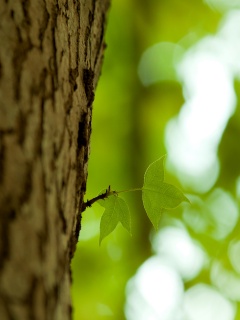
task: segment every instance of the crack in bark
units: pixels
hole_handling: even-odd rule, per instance
[[[40,48],[41,52],[43,49],[43,42],[46,30],[47,30],[48,25],[50,18],[50,16],[46,8],[46,0],[43,0],[44,3],[43,8],[43,20],[40,27],[39,32]]]
[[[5,155],[5,147],[3,141],[3,135],[0,131],[0,185],[1,185],[4,179],[4,171]]]
[[[32,48],[33,47],[29,40],[25,41],[22,40],[19,28],[17,28],[18,34],[18,38],[19,43],[15,46],[16,48],[14,52],[13,59],[13,64],[15,72],[15,81],[14,85],[15,93],[15,101],[19,101],[21,97],[20,87],[21,83],[21,78],[23,65],[26,59],[27,59],[27,55],[28,53]]]
[[[10,246],[9,227],[10,223],[16,218],[16,211],[12,208],[11,207],[11,199],[8,197],[4,199],[3,198],[1,202],[0,213],[1,211],[0,220],[0,235],[1,239],[0,244],[0,258],[1,256],[0,263],[0,270],[4,267],[5,261],[8,259],[9,255]]]
[[[83,69],[83,81],[85,92],[87,99],[88,103],[87,105],[89,108],[92,104],[94,100],[95,95],[94,92],[94,88],[93,84],[94,78],[94,73],[92,69],[85,69],[87,68]]]

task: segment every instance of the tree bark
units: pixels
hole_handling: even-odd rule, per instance
[[[19,319],[24,320],[31,319],[70,319],[72,311],[70,293],[71,276],[70,271],[70,262],[74,252],[80,229],[81,211],[86,185],[92,110],[94,91],[100,72],[105,44],[103,40],[108,0],[1,0],[0,11],[0,319]]]

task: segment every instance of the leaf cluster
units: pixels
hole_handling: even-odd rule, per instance
[[[121,191],[111,191],[110,187],[99,195],[91,200],[87,201],[84,208],[92,205],[95,201],[105,208],[100,223],[100,236],[99,243],[115,229],[119,222],[120,222],[125,229],[131,234],[131,221],[130,212],[127,203],[119,195],[120,193],[130,191],[138,190],[142,191],[142,195],[143,205],[148,216],[155,229],[158,229],[160,220],[163,212],[166,209],[172,209],[177,207],[181,202],[185,201],[190,202],[187,198],[179,189],[172,185],[164,182],[164,162],[165,155],[151,164],[150,164],[145,173],[143,187],[138,189],[133,189]]]

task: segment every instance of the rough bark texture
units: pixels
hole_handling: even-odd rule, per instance
[[[80,214],[86,185],[92,105],[96,83],[99,77],[103,53],[105,45],[103,39],[108,0],[0,0],[0,11],[0,319],[32,319],[71,319],[70,277],[70,261],[74,252],[80,228]]]

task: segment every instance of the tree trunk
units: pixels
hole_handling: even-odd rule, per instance
[[[81,211],[86,185],[92,106],[94,91],[100,72],[105,45],[103,39],[108,0],[21,0],[15,1],[1,0],[0,9],[0,319],[40,320],[71,319],[71,309],[70,286],[71,282],[70,263],[78,238],[80,227]]]

